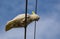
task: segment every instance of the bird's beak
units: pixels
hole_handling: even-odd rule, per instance
[[[41,18],[37,18],[37,19],[34,20],[37,21]]]
[[[40,18],[37,19],[37,20],[38,21]]]

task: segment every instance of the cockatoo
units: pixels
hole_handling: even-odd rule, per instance
[[[13,19],[7,22],[6,26],[5,31],[7,31],[13,28],[25,27],[25,14],[21,14],[17,16]],[[27,25],[34,21],[38,21],[40,17],[36,14],[34,13],[36,12],[32,11],[32,14],[27,14]]]

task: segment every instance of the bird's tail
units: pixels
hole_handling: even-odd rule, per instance
[[[6,24],[5,31],[7,31],[13,28],[13,23],[11,22],[9,22]]]

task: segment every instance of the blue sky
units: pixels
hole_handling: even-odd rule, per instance
[[[37,13],[40,17],[40,19],[37,23],[37,34],[36,32],[37,36],[36,34],[36,39],[60,39],[60,0],[38,0],[38,7],[37,12],[39,13]],[[5,29],[6,22],[12,19],[19,14],[23,14],[25,9],[25,0],[0,0],[0,39],[24,39],[24,28],[18,28],[9,30],[11,31],[6,32]],[[33,39],[34,31],[34,22],[32,22],[29,26],[28,24],[27,31],[27,39]],[[35,0],[28,0],[28,13],[31,14],[31,13],[35,8]]]

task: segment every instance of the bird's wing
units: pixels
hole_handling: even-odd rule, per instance
[[[25,14],[21,14],[17,16],[12,20],[21,20],[25,18]],[[27,17],[29,17],[29,14],[27,14]]]
[[[25,14],[20,14],[22,15],[19,15],[12,20],[8,21],[6,25],[5,31],[7,31],[14,27],[16,24],[18,27],[19,20],[21,23],[25,21]],[[28,13],[27,17],[28,19],[30,15]]]
[[[25,16],[22,20],[22,22],[25,22]],[[30,19],[30,15],[27,15],[27,21],[28,19],[29,17]]]

